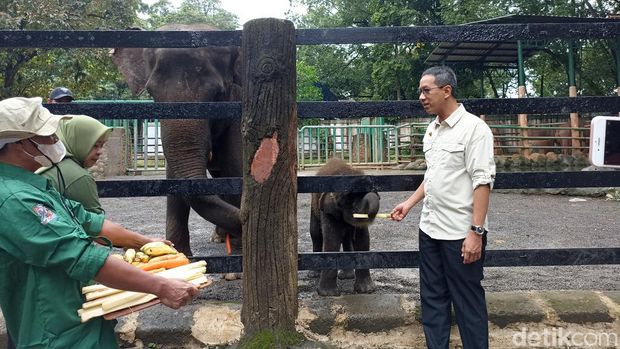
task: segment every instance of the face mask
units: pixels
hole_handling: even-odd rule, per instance
[[[63,143],[59,140],[53,144],[39,144],[30,139],[31,142],[37,146],[37,149],[44,155],[33,156],[26,152],[29,155],[33,157],[34,160],[44,167],[50,167],[54,164],[59,163],[63,159],[66,154],[66,149]]]

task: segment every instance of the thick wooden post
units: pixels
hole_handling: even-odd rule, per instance
[[[261,330],[275,330],[294,331],[298,312],[297,263],[298,258],[296,153],[297,131],[296,104],[296,74],[295,69],[296,47],[294,25],[290,21],[268,18],[249,21],[244,25],[242,42],[243,60],[242,134],[243,140],[243,190],[241,206],[241,216],[243,227],[243,304],[241,317],[247,337]]]

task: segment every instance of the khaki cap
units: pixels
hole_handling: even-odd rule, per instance
[[[0,101],[0,139],[17,139],[19,140],[36,136],[48,136],[55,133],[59,125],[60,119],[70,119],[72,116],[64,115],[55,115],[50,113],[47,109],[42,106],[42,99],[39,97],[30,98],[20,97],[15,97]]]

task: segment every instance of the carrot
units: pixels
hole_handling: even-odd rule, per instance
[[[231,241],[229,240],[231,239],[230,234],[227,233],[225,239],[225,243],[227,255],[231,255],[232,253]]]
[[[157,262],[145,264],[137,267],[143,270],[148,271],[153,269],[164,268],[169,269],[177,267],[184,265],[189,264],[189,259],[184,256],[179,256],[179,257],[171,259],[164,260]]]

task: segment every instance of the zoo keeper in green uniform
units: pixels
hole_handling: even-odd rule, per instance
[[[96,318],[81,324],[77,311],[82,305],[81,285],[91,279],[113,288],[156,294],[165,305],[175,309],[190,302],[199,290],[195,286],[183,280],[168,279],[144,272],[117,258],[109,257],[109,249],[92,241],[94,237],[129,241],[136,236],[127,237],[131,232],[97,214],[87,211],[77,202],[62,198],[46,178],[33,173],[41,166],[52,166],[65,156],[64,147],[55,135],[60,119],[69,117],[53,115],[41,105],[41,99],[16,97],[0,101],[0,223],[0,305],[8,332],[18,348],[117,348],[114,330],[115,322]]]

